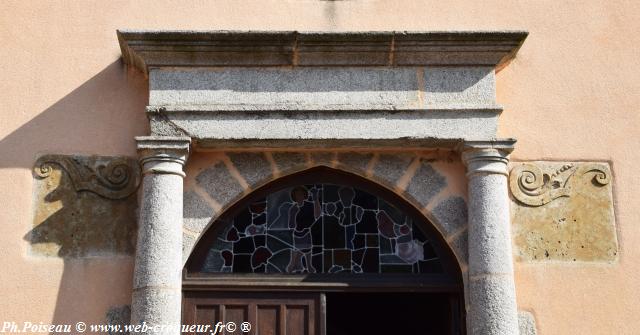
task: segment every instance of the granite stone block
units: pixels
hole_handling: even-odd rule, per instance
[[[428,204],[433,197],[447,186],[446,178],[433,168],[429,162],[425,160],[421,160],[419,168],[409,183],[406,190],[406,194],[412,197],[420,205],[424,207]]]
[[[232,152],[227,154],[238,171],[248,184],[253,188],[271,179],[273,172],[270,164],[263,153],[245,152],[234,153]]]
[[[434,206],[431,215],[436,221],[439,227],[445,236],[452,234],[462,229],[467,226],[467,221],[468,217],[467,210],[467,204],[464,198],[457,196],[451,196],[442,200]]]
[[[196,176],[196,182],[215,200],[219,203],[224,206],[230,203],[242,194],[244,190],[237,180],[232,176],[223,162],[217,162]]]

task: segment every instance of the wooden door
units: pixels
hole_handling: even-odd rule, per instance
[[[225,325],[232,321],[238,329],[232,332],[227,330],[217,333],[225,335],[234,334],[263,335],[324,335],[324,308],[323,297],[321,293],[305,294],[252,293],[248,292],[239,293],[225,292],[208,293],[200,292],[185,292],[183,303],[184,314],[183,325],[200,325],[211,324],[213,329],[218,321]],[[242,324],[247,322],[250,324],[251,328],[248,332],[241,329]],[[212,334],[211,328],[201,334]],[[200,334],[195,331],[188,334]]]

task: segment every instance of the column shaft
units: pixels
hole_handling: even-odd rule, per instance
[[[469,215],[469,271],[468,290],[469,294],[468,327],[470,335],[518,335],[518,323],[513,268],[513,260],[511,242],[509,204],[507,184],[507,152],[489,147],[481,146],[468,148],[463,154],[463,160],[467,166]]]
[[[144,174],[141,200],[134,275],[131,325],[148,325],[135,334],[178,334],[181,321],[181,288],[182,257],[183,179],[184,175],[182,168],[188,151],[189,139],[177,139],[137,138],[140,151]],[[176,147],[176,142],[181,145]]]

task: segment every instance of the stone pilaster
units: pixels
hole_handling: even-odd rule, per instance
[[[144,324],[148,326],[169,326],[163,329],[144,329],[136,334],[179,334],[179,327],[181,320],[181,281],[182,259],[183,179],[184,175],[183,168],[188,155],[190,142],[189,137],[136,137],[142,169],[143,182],[135,263],[131,324]]]
[[[513,260],[511,242],[507,171],[508,155],[513,149],[514,140],[502,140],[500,141],[471,141],[464,144],[462,158],[467,168],[468,187],[469,247],[468,289],[469,301],[467,320],[470,335],[518,335],[518,319],[514,280]]]

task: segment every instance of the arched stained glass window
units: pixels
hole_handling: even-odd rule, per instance
[[[198,272],[209,273],[274,273],[295,274],[318,273],[401,273],[408,274],[443,273],[443,267],[435,248],[411,216],[381,198],[356,187],[331,183],[316,183],[285,187],[254,200],[230,218],[220,220],[214,224],[221,227],[210,241],[203,260],[199,266]]]

